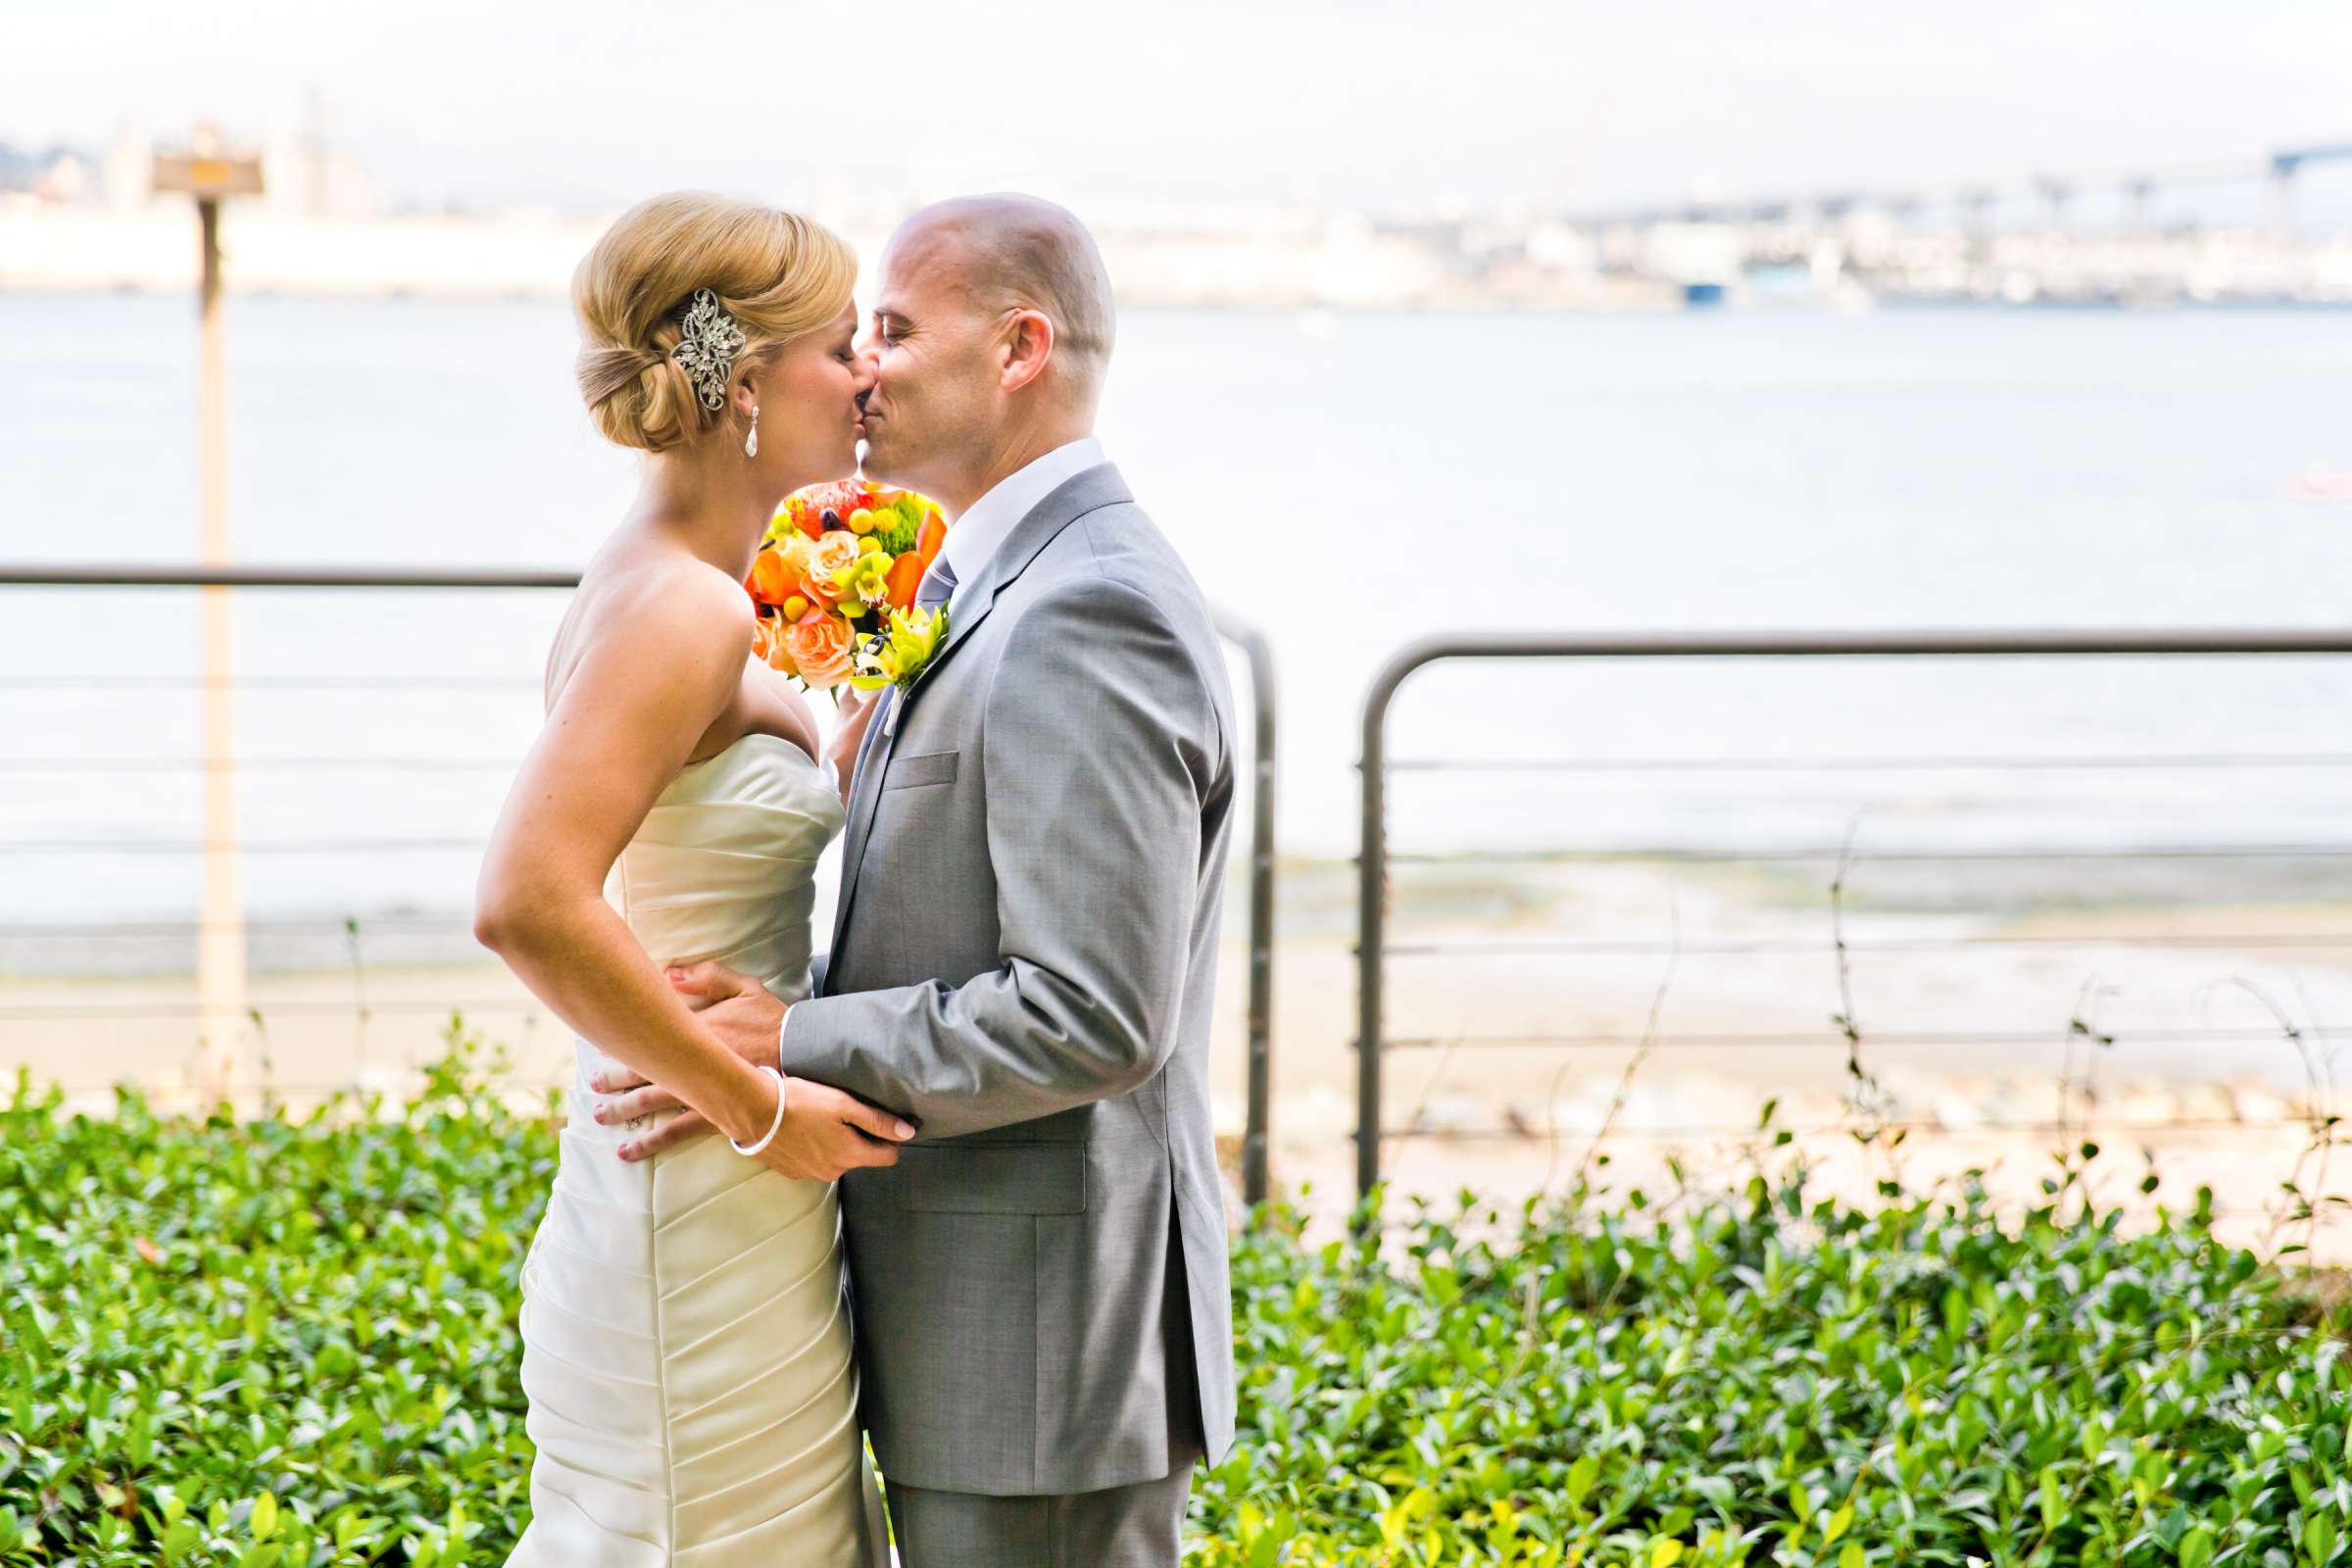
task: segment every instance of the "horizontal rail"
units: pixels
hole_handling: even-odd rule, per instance
[[[1430,663],[1452,659],[1556,660],[1914,658],[2150,657],[2333,655],[2352,653],[2352,628],[2205,628],[2075,630],[2022,629],[1960,629],[1936,632],[1790,633],[1755,631],[1661,635],[1578,634],[1550,636],[1458,633],[1421,639],[1402,648],[1386,662],[1373,684],[1374,696],[1391,695],[1406,676]]]
[[[0,690],[189,690],[322,691],[365,690],[415,692],[482,691],[542,691],[545,683],[533,678],[421,675],[381,677],[348,674],[290,676],[228,676],[113,675],[84,673],[38,676],[0,676]]]
[[[143,566],[132,564],[0,565],[0,586],[74,587],[95,589],[216,588],[418,590],[473,589],[492,590],[571,589],[578,585],[578,572],[552,568],[420,568],[402,566]]]

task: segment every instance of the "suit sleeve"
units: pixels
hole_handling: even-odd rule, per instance
[[[1104,579],[1086,579],[1057,587],[1024,609],[992,679],[982,728],[986,830],[997,889],[1000,966],[958,987],[940,982],[805,1001],[792,1008],[781,1038],[784,1070],[835,1086],[916,1120],[927,1140],[1022,1122],[1128,1092],[1152,1079],[1173,1051],[1200,887],[1203,803],[1223,762],[1223,736],[1205,677],[1163,612],[1141,592]]]

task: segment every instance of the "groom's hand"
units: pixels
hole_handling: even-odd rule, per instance
[[[757,980],[717,963],[709,961],[665,970],[665,978],[706,1027],[745,1060],[756,1066],[778,1066],[780,1031],[787,1008]]]
[[[913,1125],[826,1084],[792,1078],[785,1119],[762,1160],[790,1177],[832,1182],[850,1168],[896,1164],[896,1144],[915,1135]],[[755,1066],[776,1066],[785,1006],[756,980],[712,961],[665,970],[665,976],[703,1022],[729,1048]],[[678,1113],[622,1146],[620,1158],[638,1162],[713,1129],[707,1119],[667,1090],[613,1062],[590,1080],[593,1091],[616,1097],[598,1105],[594,1114],[601,1124],[618,1124],[655,1111],[676,1108]]]

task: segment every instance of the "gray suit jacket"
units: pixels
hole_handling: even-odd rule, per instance
[[[910,1487],[1004,1495],[1080,1493],[1165,1477],[1196,1407],[1212,1463],[1231,1446],[1234,1405],[1228,1262],[1206,1082],[1216,947],[1235,779],[1232,706],[1222,652],[1203,599],[1174,551],[1107,464],[1077,474],[1043,500],[961,587],[946,643],[884,728],[870,731],[853,788],[834,945],[782,1034],[782,1067],[912,1117],[922,1130],[896,1167],[850,1172],[841,1194],[864,1376],[863,1416],[885,1475]]]

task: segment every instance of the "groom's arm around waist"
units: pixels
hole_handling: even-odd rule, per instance
[[[830,1084],[911,1117],[931,1139],[1020,1123],[1131,1091],[1155,1077],[1172,1052],[1188,972],[1200,886],[1203,801],[1229,785],[1226,739],[1206,676],[1165,614],[1144,593],[1102,577],[1059,585],[1024,610],[993,678],[981,728],[986,826],[1000,938],[998,969],[957,986],[937,982],[819,998],[795,1004],[785,1019],[779,1055],[785,1072]],[[953,902],[956,890],[939,887],[925,896]]]

